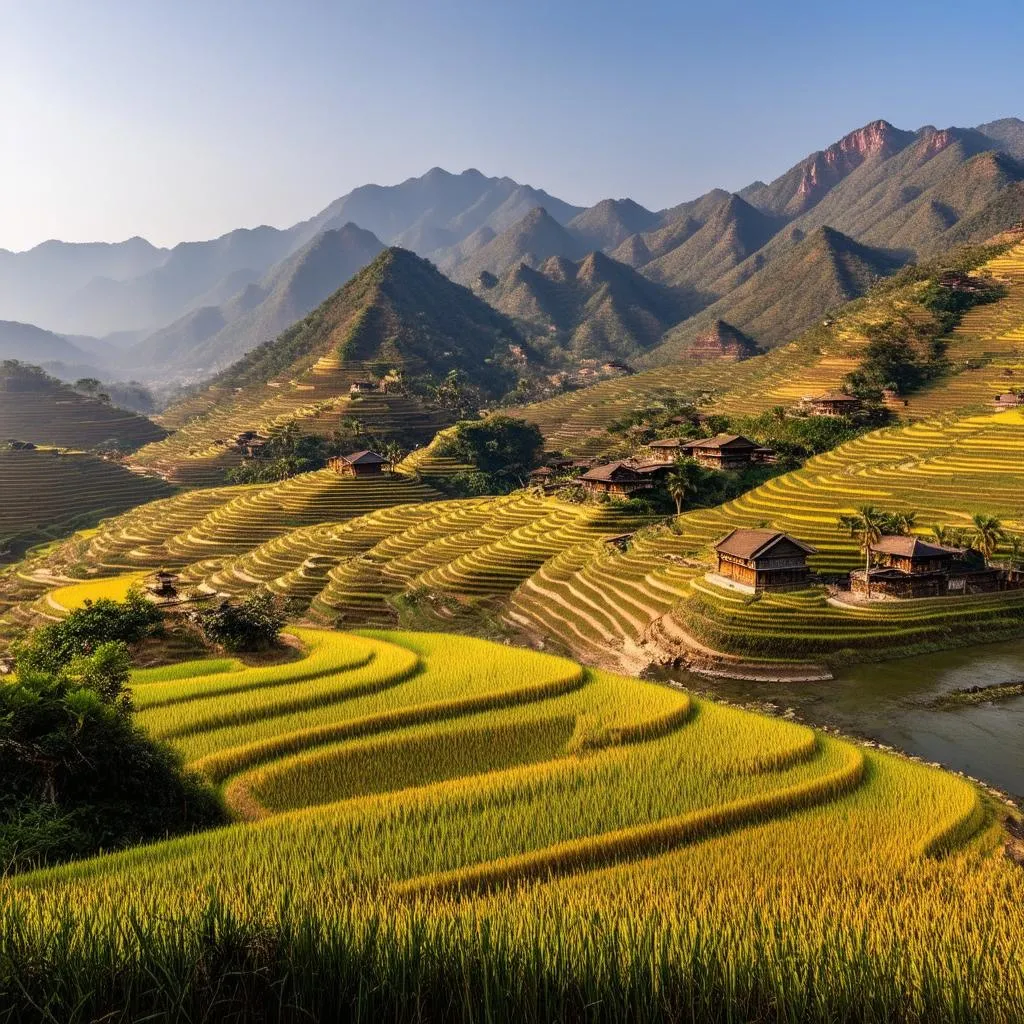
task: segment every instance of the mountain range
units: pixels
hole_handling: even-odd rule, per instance
[[[969,128],[903,130],[876,120],[800,161],[772,182],[755,181],[735,194],[719,189],[666,210],[650,211],[631,199],[607,199],[588,208],[572,205],[534,187],[470,170],[455,175],[438,168],[394,186],[363,185],[292,227],[240,229],[216,239],[160,249],[137,237],[118,244],[45,243],[21,254],[0,251],[0,317],[40,326],[61,335],[103,338],[82,350],[119,374],[130,372],[153,379],[207,377],[301,318],[388,245],[412,250],[507,314],[539,342],[558,334],[558,349],[577,355],[642,358],[651,364],[683,358],[691,342],[721,320],[762,346],[775,344],[902,264],[964,242],[979,241],[1024,218],[1024,120],[1008,118]]]

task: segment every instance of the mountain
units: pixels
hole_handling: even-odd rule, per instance
[[[57,330],[60,326],[51,320],[55,310],[66,298],[99,276],[113,280],[127,280],[159,267],[167,257],[167,250],[158,248],[141,238],[135,237],[119,243],[70,243],[54,240],[42,243],[24,252],[0,251],[0,318],[39,324]],[[78,333],[89,333],[72,324],[65,329]]]
[[[479,279],[482,272],[500,276],[522,262],[533,267],[554,256],[578,260],[586,251],[584,243],[548,213],[544,207],[535,207],[524,217],[488,242],[455,268],[453,275],[455,279],[468,284]]]
[[[1024,121],[1015,117],[1009,117],[977,126],[977,131],[996,143],[999,149],[1018,160],[1024,161]]]
[[[680,321],[686,306],[678,292],[648,280],[631,268],[600,252],[593,252],[577,263],[562,256],[552,256],[535,269],[523,263],[506,273],[491,291],[478,283],[478,291],[499,310],[527,326],[523,329],[539,333],[534,346],[545,351],[555,363],[562,357],[630,360],[657,344],[667,329]]]
[[[16,360],[35,364],[50,362],[86,365],[98,362],[94,355],[65,337],[30,324],[10,321],[0,321],[0,360]]]
[[[297,227],[308,239],[323,229],[353,222],[388,243],[416,249],[423,256],[461,241],[480,228],[488,227],[498,234],[523,218],[533,208],[543,205],[560,224],[567,222],[582,210],[546,193],[508,178],[487,177],[474,168],[455,175],[435,166],[423,176],[392,186],[368,185],[358,188],[330,204],[312,219]]]
[[[864,294],[873,282],[894,272],[902,265],[902,261],[887,252],[862,245],[832,228],[823,227],[804,237],[796,231],[774,259],[700,313],[669,331],[661,345],[649,352],[642,362],[652,366],[676,362],[706,348],[705,333],[723,320],[760,345],[770,347],[789,340],[829,310]]]
[[[227,366],[253,349],[269,341],[310,312],[371,261],[384,247],[376,236],[349,223],[336,230],[326,230],[275,267],[257,283],[250,283],[223,305],[200,307],[130,348],[120,359],[141,376],[166,376],[174,371],[201,378]]]
[[[653,228],[660,222],[660,215],[652,212],[629,199],[612,200],[606,199],[580,213],[568,223],[568,229],[590,250],[612,250],[630,237]]]
[[[203,301],[213,289],[220,288],[219,297],[225,299],[248,283],[257,281],[269,268],[294,251],[296,233],[265,226],[253,229],[239,229],[211,241],[183,243],[173,248],[161,265],[140,276],[125,280],[97,277],[66,299],[54,316],[69,330],[95,335],[167,324]]]
[[[701,223],[688,216],[684,223],[696,227],[684,237],[676,234],[677,245],[643,266],[644,275],[662,283],[712,291],[718,279],[762,247],[778,232],[784,222],[755,208],[738,195],[728,195],[715,207],[703,214],[706,219]],[[662,249],[665,233],[673,229],[672,225],[647,240],[648,251]]]
[[[698,362],[740,361],[759,353],[758,347],[752,338],[731,324],[721,319],[715,319],[711,326],[699,332],[690,344],[687,353],[689,358]]]

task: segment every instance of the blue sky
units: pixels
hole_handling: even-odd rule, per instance
[[[966,125],[1024,113],[1024,2],[995,0],[978,9],[962,2],[729,2],[690,3],[464,0],[247,0],[0,0],[0,247],[23,249],[45,239],[115,240],[139,233],[160,244],[214,236],[237,226],[294,223],[364,182],[393,183],[436,166],[512,176],[580,204],[628,195],[653,208],[675,204],[715,186],[737,189],[758,177],[770,179],[816,148],[879,116],[903,127]]]

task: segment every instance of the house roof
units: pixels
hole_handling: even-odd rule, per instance
[[[377,465],[387,463],[386,459],[377,453],[370,450],[364,450],[341,456],[341,460],[351,465]]]
[[[914,536],[887,535],[880,538],[879,542],[872,544],[870,550],[873,552],[909,558],[931,558],[943,556],[954,556],[962,553],[960,549],[946,547],[929,543]]]
[[[648,444],[648,448],[673,448],[682,446],[684,443],[683,439],[677,438],[667,438],[653,441]]]
[[[720,553],[746,559],[753,559],[764,554],[778,543],[784,540],[793,544],[808,554],[815,554],[817,549],[785,533],[764,529],[735,529],[715,545],[715,550]]]
[[[531,471],[529,475],[532,476],[549,476],[553,475],[553,469],[548,466],[541,466]]]
[[[1020,404],[1024,401],[1021,396],[1014,392],[1010,392],[997,395],[995,401],[1002,404],[1011,404],[1015,405]]]
[[[617,461],[608,464],[596,466],[580,476],[580,480],[603,481],[611,481],[622,478],[639,478],[639,473],[634,466],[624,461]]]
[[[755,449],[759,447],[755,442],[742,435],[735,435],[722,433],[710,438],[693,440],[685,443],[681,446],[688,449],[700,448],[705,449],[744,448]]]
[[[833,390],[812,397],[811,402],[857,402],[861,401],[857,397],[838,391]]]

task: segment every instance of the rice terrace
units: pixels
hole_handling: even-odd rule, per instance
[[[1020,1024],[1024,1005],[1024,120],[992,110],[993,97],[1020,94],[1021,11],[999,0],[983,20],[938,3],[923,20],[893,5],[817,12],[647,4],[635,9],[436,5],[256,4],[240,19],[225,7],[53,3],[10,12],[11,158],[0,169],[0,559],[0,1024],[383,1024]],[[480,171],[413,170],[473,155],[543,177],[548,189]],[[879,118],[841,134],[882,96],[906,129]],[[779,56],[802,82],[797,103]],[[953,110],[967,126],[934,127]]]

